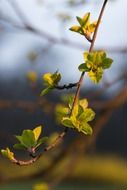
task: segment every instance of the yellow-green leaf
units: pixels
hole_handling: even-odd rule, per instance
[[[73,26],[68,30],[72,30],[70,31],[81,33],[81,27],[79,26]]]
[[[2,155],[9,159],[13,161],[15,158],[14,157],[14,153],[9,150],[11,149],[7,148],[6,149],[2,149],[1,151]]]
[[[74,128],[74,126],[70,118],[68,117],[64,117],[62,120],[62,124],[67,127]]]
[[[52,74],[51,73],[47,73],[43,75],[43,79],[47,84],[52,86],[53,85]]]
[[[81,131],[83,133],[86,135],[92,135],[93,131],[92,127],[87,123],[83,123]]]
[[[87,99],[83,99],[79,101],[79,105],[83,108],[84,111],[88,106],[88,102]]]
[[[34,129],[33,128],[33,132],[35,137],[36,142],[38,140],[42,131],[42,126],[39,126]]]

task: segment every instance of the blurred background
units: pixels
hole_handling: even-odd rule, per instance
[[[75,89],[59,91],[55,90],[47,96],[40,97],[40,92],[44,88],[42,78],[43,73],[59,71],[62,75],[61,85],[79,81],[80,73],[77,68],[83,61],[83,52],[88,50],[90,44],[79,35],[70,31],[69,28],[73,25],[77,24],[75,17],[78,16],[82,17],[86,12],[91,12],[91,21],[97,20],[103,1],[104,0],[18,0],[0,0],[0,149],[9,147],[13,150],[13,145],[16,141],[14,135],[21,134],[22,130],[27,129],[32,129],[39,125],[44,125],[43,134],[50,137],[51,142],[55,138],[59,132],[65,129],[56,122],[55,111],[56,105],[62,102],[64,95],[75,92]],[[112,66],[109,70],[105,72],[102,82],[98,85],[93,85],[86,75],[81,91],[81,97],[89,100],[89,104],[96,112],[96,118],[92,124],[94,133],[90,138],[70,130],[62,142],[53,150],[45,154],[38,162],[31,166],[21,167],[12,164],[0,155],[0,190],[13,190],[17,189],[38,190],[46,190],[50,189],[61,190],[99,190],[118,190],[127,189],[127,118],[126,116],[127,110],[127,32],[126,22],[127,10],[126,12],[127,2],[124,0],[110,0],[106,8],[99,30],[95,45],[95,50],[106,50],[108,54],[114,61]],[[23,159],[28,159],[27,153],[14,150],[18,158]]]

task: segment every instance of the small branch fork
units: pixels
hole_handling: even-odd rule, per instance
[[[12,161],[14,163],[18,165],[23,166],[32,164],[38,160],[43,154],[43,153],[48,151],[57,146],[61,141],[67,133],[68,132],[68,128],[64,128],[66,129],[60,134],[58,136],[54,142],[55,143],[53,143],[49,146],[45,148],[43,152],[27,161],[24,161],[18,160],[14,158]],[[79,96],[81,88],[85,74],[85,72],[82,72],[79,80],[78,83],[71,84],[62,86],[57,86],[57,89],[68,89],[73,87],[77,87],[72,107],[70,114],[70,117],[72,113],[75,106],[76,105],[79,98]],[[89,52],[92,52],[94,47],[95,42],[97,35],[97,34],[100,24],[105,8],[108,1],[109,0],[104,0],[103,7],[102,5],[101,11],[99,15],[95,31],[93,35],[93,36],[89,50]],[[29,23],[28,25],[24,16],[19,9],[18,6],[16,6],[13,2],[12,6],[13,5],[16,11],[19,16],[23,21],[23,22],[25,25],[29,30],[33,30],[33,28],[29,27]],[[34,32],[36,32],[35,30]]]
[[[74,87],[77,87],[78,83],[71,83],[67,85],[66,84],[62,86],[56,86],[55,89],[62,90],[67,89],[67,90]]]

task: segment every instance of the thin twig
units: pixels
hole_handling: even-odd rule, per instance
[[[55,88],[59,90],[68,89],[75,87],[77,87],[78,83],[71,83],[67,85],[66,84],[62,86],[56,86]]]

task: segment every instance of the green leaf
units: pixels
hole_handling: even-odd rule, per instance
[[[95,116],[95,112],[90,108],[86,108],[84,111],[78,118],[80,122],[85,122],[92,121],[93,120]]]
[[[78,68],[80,72],[89,72],[90,70],[87,66],[87,65],[88,64],[84,63],[80,65],[79,66]]]
[[[1,151],[2,155],[9,159],[13,161],[15,158],[14,157],[14,153],[9,150],[11,149],[7,148],[6,149],[2,149]]]
[[[107,69],[110,68],[113,62],[113,60],[109,58],[105,58],[103,61],[102,69],[103,67],[103,69]]]
[[[39,139],[35,148],[39,147],[41,144],[46,143],[46,142],[48,139],[48,137],[44,137],[40,139]]]
[[[83,108],[84,111],[88,106],[88,102],[87,99],[83,99],[79,101],[79,105]]]
[[[26,148],[24,145],[20,144],[16,144],[12,146],[16,149],[25,150]]]
[[[91,80],[95,83],[99,83],[102,78],[103,73],[103,69],[101,68],[97,68],[97,70],[93,71],[94,70],[90,70],[90,72],[88,74]]]
[[[45,95],[55,88],[56,85],[57,87],[59,80],[60,82],[61,78],[60,72],[59,74],[57,70],[56,72],[52,74],[53,73],[47,73],[43,75],[43,80],[45,81],[45,85],[47,85],[47,89],[46,87],[45,89],[41,91],[40,96],[44,96]]]
[[[39,138],[42,130],[42,126],[39,126],[34,129],[33,130],[34,135],[36,142]]]
[[[85,134],[86,135],[92,135],[93,131],[91,127],[88,123],[84,123],[82,126],[81,132]]]
[[[33,147],[36,145],[37,141],[36,142],[34,134],[32,130],[24,130],[22,134],[22,144],[26,147],[28,148]]]
[[[85,28],[88,24],[89,26],[90,18],[90,13],[89,12],[85,14],[83,18],[83,22],[82,27]]]
[[[77,18],[76,16],[78,23],[79,21],[80,26],[84,25],[83,24],[83,19],[77,16]]]
[[[78,22],[80,26],[72,26],[70,29],[70,30],[78,33],[84,36],[88,39],[88,38],[91,39],[91,35],[95,30],[97,22],[94,22],[90,23],[90,14],[89,12],[87,13],[83,16],[83,18],[78,17],[78,16],[76,17]]]
[[[62,74],[58,73],[58,71],[57,71],[51,75],[51,77],[53,81],[53,86],[57,85],[58,83],[61,79],[61,75]]]
[[[54,89],[51,87],[47,87],[49,88],[45,88],[45,89],[41,91],[40,96],[43,96],[47,94],[52,90]]]
[[[71,110],[67,107],[62,106],[64,105],[58,104],[56,107],[55,111],[56,117],[57,122],[60,123],[61,123],[61,121],[63,117],[67,117],[69,115],[70,111]]]
[[[17,135],[15,136],[18,141],[22,144],[23,144],[22,137],[23,136],[19,136]]]
[[[70,118],[66,117],[65,116],[62,120],[62,124],[67,127],[74,128],[74,126]]]
[[[73,26],[68,30],[75,32],[79,33],[79,34],[83,35],[83,34],[82,30],[80,26]]]

